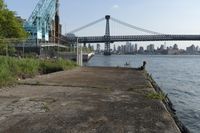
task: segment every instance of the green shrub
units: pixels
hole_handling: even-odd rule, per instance
[[[41,74],[46,74],[54,72],[66,70],[71,69],[77,66],[74,62],[66,60],[60,58],[57,60],[42,60],[40,61],[40,65],[39,70]]]
[[[38,74],[45,74],[60,71],[74,68],[76,65],[74,62],[65,60],[64,59],[52,60],[44,60],[29,58],[22,59],[7,57],[0,56],[0,87],[5,86],[11,85],[15,82],[17,78],[28,78],[33,77]]]
[[[11,85],[15,79],[15,75],[11,72],[12,68],[13,67],[9,66],[10,58],[9,60],[9,57],[7,61],[5,57],[0,57],[0,87],[5,86]]]
[[[22,78],[32,77],[36,75],[37,74],[38,74],[39,65],[40,63],[38,59],[21,59],[15,62],[17,62],[17,74],[18,76],[22,76]]]
[[[0,87],[12,85],[14,83],[15,79],[15,77],[8,68],[8,66],[6,65],[0,65]]]
[[[46,74],[50,73],[65,70],[58,64],[54,62],[56,61],[47,60],[43,60],[45,61],[41,61],[40,64],[39,70],[41,74]]]
[[[72,69],[73,68],[77,66],[78,65],[74,62],[67,60],[65,60],[61,58],[60,57],[57,61],[56,59],[56,64],[59,64],[63,69],[64,70]]]

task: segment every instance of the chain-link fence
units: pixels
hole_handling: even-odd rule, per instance
[[[6,56],[23,57],[35,57],[48,58],[52,58],[57,57],[59,52],[66,52],[70,50],[70,49],[67,45],[63,45],[54,43],[41,42],[37,40],[32,40],[11,38],[7,38],[5,39],[0,39],[0,55],[2,56]]]

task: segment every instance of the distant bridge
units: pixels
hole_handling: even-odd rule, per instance
[[[124,36],[108,36],[110,37],[104,36],[97,36],[79,37],[67,37],[66,39],[71,42],[76,42],[78,38],[78,42],[81,43],[104,43],[108,41],[111,43],[115,42],[138,41],[200,41],[200,35],[128,35]]]
[[[65,35],[64,39],[69,42],[88,43],[105,43],[105,47],[104,54],[106,55],[110,55],[111,53],[110,47],[110,43],[116,42],[137,41],[200,41],[200,35],[180,35],[166,34],[160,33],[153,31],[141,28],[116,19],[115,18],[111,18],[109,15],[106,15],[105,18],[102,18],[86,25],[72,31],[66,36]],[[154,34],[152,35],[124,35],[114,36],[110,35],[110,24],[109,20],[115,21],[116,22],[127,27],[140,31],[150,34]],[[86,28],[91,26],[104,20],[106,19],[106,28],[105,35],[103,36],[89,36],[77,37],[74,35],[73,37],[73,33],[75,33]]]
[[[42,43],[46,44],[42,46],[55,46],[56,43],[58,47],[62,42],[67,42],[90,43],[105,43],[105,48],[104,53],[105,55],[109,55],[111,54],[110,43],[116,42],[131,41],[200,41],[200,35],[171,35],[160,33],[142,28],[135,26],[114,18],[108,15],[86,25],[76,29],[72,31],[66,36],[61,35],[61,26],[59,22],[59,0],[39,0],[39,1],[28,20],[24,23],[24,27],[26,31],[30,33],[29,39],[29,43],[33,45],[34,44],[38,45],[38,43]],[[78,37],[73,34],[86,28],[96,24],[105,20],[106,20],[106,28],[104,36],[92,36]],[[148,35],[128,35],[114,36],[110,35],[110,20],[127,27],[146,33],[148,33]],[[47,44],[45,43],[51,43],[49,44],[45,45]]]

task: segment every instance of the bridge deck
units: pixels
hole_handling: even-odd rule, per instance
[[[200,41],[200,35],[169,35],[165,34],[167,35],[130,35],[112,36],[107,37],[105,36],[94,36],[78,37],[79,44],[80,43],[103,43],[108,41],[111,42],[115,42],[138,41]],[[66,40],[69,41],[76,42],[77,40],[77,38],[75,37],[67,37]]]
[[[121,68],[91,68],[80,68],[68,71],[42,76],[20,82],[24,84],[13,88],[5,89],[1,90],[0,95],[0,132],[30,133],[47,132],[66,132],[75,133],[79,132],[84,133],[152,133],[180,133],[180,132],[170,114],[166,110],[161,101],[146,96],[155,91],[145,76],[144,72],[131,69]]]

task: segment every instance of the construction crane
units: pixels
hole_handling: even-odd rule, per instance
[[[30,34],[29,39],[29,40],[33,40],[37,42],[54,42],[58,43],[58,39],[61,32],[61,27],[59,23],[59,0],[39,0],[39,1],[36,6],[31,15],[28,19],[24,24],[24,27],[26,31]]]

